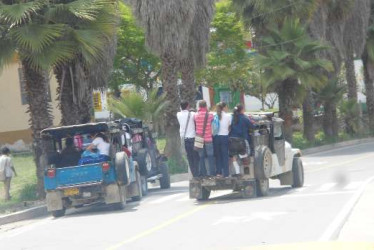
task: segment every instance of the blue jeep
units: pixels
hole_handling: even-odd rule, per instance
[[[123,209],[127,199],[140,200],[142,196],[142,192],[141,179],[137,163],[123,150],[126,144],[126,137],[119,123],[111,122],[96,123],[76,125],[45,129],[41,132],[43,140],[46,146],[41,160],[45,168],[44,184],[47,195],[46,198],[48,211],[52,212],[54,217],[59,217],[64,215],[67,208],[72,207],[80,207],[84,205],[99,202],[104,202],[107,204],[111,204],[118,209]],[[110,145],[110,159],[106,158],[102,158],[98,155],[90,155],[84,148],[90,144],[89,135],[97,133],[102,133],[109,139]],[[66,147],[67,140],[71,140],[74,139],[74,149],[67,153],[62,149]]]

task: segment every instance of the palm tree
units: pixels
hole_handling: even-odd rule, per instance
[[[169,156],[173,158],[179,163],[183,164],[180,146],[179,127],[176,114],[179,110],[180,99],[178,93],[177,82],[178,64],[184,50],[188,45],[191,26],[195,15],[195,0],[131,0],[134,14],[144,28],[145,32],[146,42],[147,47],[155,54],[161,57],[162,65],[162,79],[163,87],[166,93],[166,98],[170,104],[166,107],[165,114],[167,143],[165,152]]]
[[[0,55],[0,69],[10,62],[16,54],[20,59],[26,83],[26,88],[28,103],[28,112],[30,115],[30,124],[32,132],[33,142],[34,159],[37,167],[36,172],[38,181],[37,186],[38,198],[44,198],[44,189],[43,182],[44,168],[40,163],[43,150],[45,146],[40,136],[40,131],[46,128],[52,126],[53,122],[51,111],[51,105],[48,96],[45,94],[48,92],[46,79],[45,68],[41,67],[46,58],[42,58],[38,52],[43,47],[53,47],[51,40],[59,36],[62,27],[58,25],[53,25],[49,26],[32,22],[44,7],[43,2],[39,1],[21,2],[14,2],[0,1],[0,26],[1,28],[0,41],[1,50]],[[65,51],[63,52],[51,50],[49,61],[58,61],[56,58],[57,54],[64,55],[69,53]],[[31,37],[30,34],[38,34]]]
[[[158,89],[153,89],[146,98],[140,94],[136,92],[131,92],[127,94],[123,95],[119,98],[109,98],[110,110],[116,114],[122,117],[129,117],[136,118],[140,119],[149,124],[157,125],[160,121],[165,111],[165,109],[168,103],[165,98],[165,95],[158,96]]]
[[[302,102],[305,92],[308,87],[313,87],[317,88],[323,86],[326,81],[325,75],[316,73],[317,72],[328,71],[332,69],[331,63],[326,60],[316,59],[315,54],[327,49],[327,47],[320,44],[319,42],[311,40],[308,36],[305,29],[297,19],[285,19],[281,29],[275,28],[269,29],[270,35],[262,39],[264,49],[260,49],[261,53],[258,57],[260,67],[264,70],[264,77],[266,84],[276,91],[279,97],[280,118],[284,119],[286,140],[292,141],[292,121],[293,114],[292,109]]]
[[[50,8],[50,12],[46,14],[51,22],[63,24],[65,28],[64,36],[60,40],[68,43],[74,48],[73,55],[69,60],[54,67],[54,71],[59,84],[58,90],[62,117],[62,125],[69,125],[90,122],[92,115],[92,92],[94,88],[105,89],[115,53],[115,29],[117,24],[116,19],[116,8],[114,0],[101,0],[79,1],[62,1],[57,5]]]
[[[209,51],[209,47],[210,25],[212,21],[214,13],[215,0],[201,0],[196,2],[196,7],[195,14],[190,32],[189,38],[189,42],[188,46],[184,52],[183,57],[181,60],[180,65],[182,84],[180,88],[180,94],[182,99],[187,101],[194,107],[196,96],[195,69],[202,67],[206,64],[206,55]]]
[[[326,136],[332,138],[337,138],[338,134],[338,124],[337,109],[337,105],[342,98],[347,88],[341,82],[339,78],[335,78],[328,81],[325,87],[319,91],[318,90],[317,96],[317,100],[323,104],[324,110],[323,129]]]
[[[33,134],[34,155],[37,168],[38,186],[37,190],[40,198],[44,196],[43,178],[44,168],[41,157],[45,147],[40,137],[40,130],[52,126],[52,119],[47,91],[46,75],[51,68],[59,69],[73,62],[80,54],[79,61],[85,63],[98,58],[97,54],[101,55],[103,42],[98,39],[103,37],[99,29],[112,27],[113,20],[104,15],[102,9],[110,8],[114,2],[106,0],[76,1],[67,3],[52,1],[40,1],[16,2],[1,1],[0,18],[1,29],[0,44],[4,49],[0,54],[0,67],[9,62],[10,57],[17,53],[22,65],[25,77],[29,103],[30,123]],[[86,30],[77,25],[74,30],[69,23],[84,18],[86,25]],[[71,79],[72,68],[69,68],[69,73],[57,78],[63,82],[65,77]],[[94,23],[89,21],[99,16],[104,21]],[[70,97],[72,92],[68,92],[65,96]]]

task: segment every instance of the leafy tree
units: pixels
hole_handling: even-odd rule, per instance
[[[313,41],[308,35],[303,25],[296,19],[285,19],[281,29],[276,28],[270,29],[270,34],[262,39],[263,46],[267,48],[259,51],[261,51],[258,57],[259,66],[264,70],[264,79],[266,84],[277,92],[279,97],[280,118],[284,119],[285,129],[285,136],[288,141],[292,141],[292,118],[293,116],[292,109],[301,103],[305,94],[306,87],[322,87],[325,83],[327,79],[324,74],[315,74],[319,72],[332,70],[332,66],[329,61],[316,58],[314,55],[319,52],[326,50],[328,48],[322,45],[317,41]]]
[[[145,39],[144,32],[141,28],[137,26],[136,21],[131,12],[130,8],[124,4],[120,3],[119,8],[121,16],[121,21],[117,36],[118,40],[117,53],[114,60],[114,66],[109,85],[111,89],[120,94],[120,86],[124,84],[133,84],[146,90],[148,94],[158,82],[161,74],[161,64],[159,58],[149,52],[145,46]]]
[[[201,70],[197,74],[197,78],[199,81],[211,86],[216,84],[229,86],[232,90],[240,90],[245,92],[249,92],[249,82],[257,76],[253,70],[253,57],[248,54],[246,45],[245,44],[245,38],[249,37],[249,30],[246,31],[243,24],[234,11],[231,2],[227,1],[223,1],[216,4],[216,14],[212,22],[210,47],[210,51],[208,55],[208,63],[206,68]]]

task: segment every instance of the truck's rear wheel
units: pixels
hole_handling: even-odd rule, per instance
[[[263,179],[261,180],[256,180],[256,190],[257,196],[261,197],[263,196],[267,196],[269,192],[269,179]]]
[[[198,200],[203,201],[204,201],[208,200],[210,196],[211,190],[206,189],[205,187],[201,187],[201,195],[200,197],[202,198],[198,198]]]
[[[261,180],[267,179],[270,178],[272,170],[272,155],[271,151],[268,147],[264,146],[261,146],[260,148],[256,150],[254,171],[256,179]]]
[[[293,162],[292,171],[293,179],[293,183],[292,187],[296,188],[301,187],[304,185],[304,171],[302,161],[300,157],[294,157]]]
[[[160,185],[161,189],[166,189],[170,188],[170,178],[169,171],[168,167],[167,162],[162,162],[160,166],[160,171],[162,175],[162,177],[160,179]]]
[[[64,216],[65,214],[66,209],[64,208],[60,210],[52,211],[53,218],[54,217],[56,218]]]

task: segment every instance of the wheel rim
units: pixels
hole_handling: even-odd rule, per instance
[[[146,167],[148,171],[151,171],[152,167],[152,161],[151,157],[149,153],[147,153],[146,157],[145,161],[146,159]]]
[[[264,172],[267,178],[268,177],[269,177],[271,173],[270,174],[271,168],[271,154],[269,154],[268,152],[264,154],[263,166]]]

